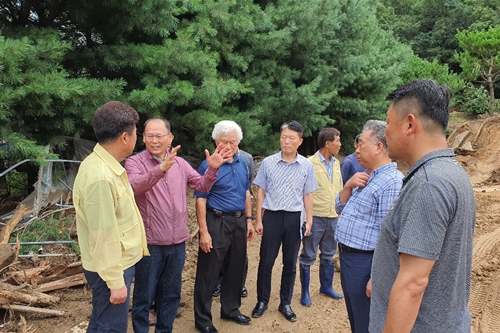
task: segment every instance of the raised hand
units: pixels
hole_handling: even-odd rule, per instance
[[[213,168],[214,169],[218,169],[223,163],[231,160],[233,156],[233,152],[230,146],[228,146],[228,145],[224,147],[224,145],[220,143],[216,148],[211,156],[206,148],[205,151],[206,159],[209,167]]]
[[[164,172],[170,169],[170,168],[175,162],[174,158],[177,154],[177,152],[181,147],[182,146],[178,145],[171,150],[169,155],[168,156],[160,165],[160,169]]]

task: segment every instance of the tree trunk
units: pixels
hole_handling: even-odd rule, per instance
[[[488,81],[489,88],[490,94],[490,110],[489,114],[492,116],[494,115],[495,109],[495,101],[494,86],[493,82],[489,76]]]
[[[26,304],[38,306],[49,306],[59,302],[60,298],[55,296],[48,295],[40,292],[34,291],[26,291],[15,287],[9,284],[3,283],[0,282],[0,304],[24,303]]]

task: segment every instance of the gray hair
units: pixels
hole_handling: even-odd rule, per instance
[[[370,138],[374,144],[381,142],[386,150],[388,148],[386,140],[384,136],[385,134],[387,124],[385,121],[377,120],[368,120],[363,127],[362,132],[369,131],[367,130],[372,130],[372,132],[370,136]]]
[[[212,138],[217,141],[223,134],[227,134],[235,132],[238,140],[238,144],[242,139],[243,135],[241,128],[238,124],[233,121],[229,120],[224,120],[215,124],[212,134]]]

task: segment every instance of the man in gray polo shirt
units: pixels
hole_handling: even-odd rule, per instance
[[[431,80],[417,80],[404,85],[388,95],[387,100],[391,101],[387,114],[386,138],[391,159],[404,160],[411,167],[403,181],[401,192],[383,221],[372,265],[372,285],[367,287],[367,294],[372,296],[370,315],[370,332],[452,332],[457,333],[470,332],[471,314],[467,306],[469,298],[472,257],[472,242],[475,220],[475,200],[470,180],[463,169],[455,160],[453,150],[448,148],[445,134],[449,116],[448,109],[449,89]]]

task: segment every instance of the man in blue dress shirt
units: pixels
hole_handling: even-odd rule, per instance
[[[216,180],[209,192],[203,193],[195,190],[196,202],[196,212],[199,228],[200,237],[194,295],[195,326],[201,333],[218,333],[212,323],[211,306],[213,289],[222,267],[225,272],[225,277],[222,283],[221,302],[221,318],[235,322],[242,325],[250,325],[250,318],[240,313],[239,308],[241,304],[241,294],[247,251],[247,241],[253,238],[254,230],[251,213],[252,209],[249,189],[250,185],[246,163],[238,154],[238,145],[242,138],[241,128],[233,121],[224,120],[216,124],[212,134],[218,149],[222,149],[227,146],[231,147],[233,153],[230,159],[220,166]],[[202,175],[208,166],[206,160],[200,165],[198,170]]]
[[[301,222],[301,211],[305,208],[306,221],[304,235],[309,235],[312,227],[313,193],[318,187],[315,177],[313,164],[307,159],[296,152],[302,141],[303,129],[299,122],[294,121],[284,122],[281,128],[280,143],[281,151],[264,159],[254,182],[259,187],[256,205],[256,232],[262,236],[257,283],[257,303],[252,312],[254,318],[261,317],[267,308],[270,297],[272,269],[279,250],[282,244],[283,266],[281,282],[279,310],[288,321],[296,321],[297,317],[290,307],[296,274],[296,265],[300,244]]]

